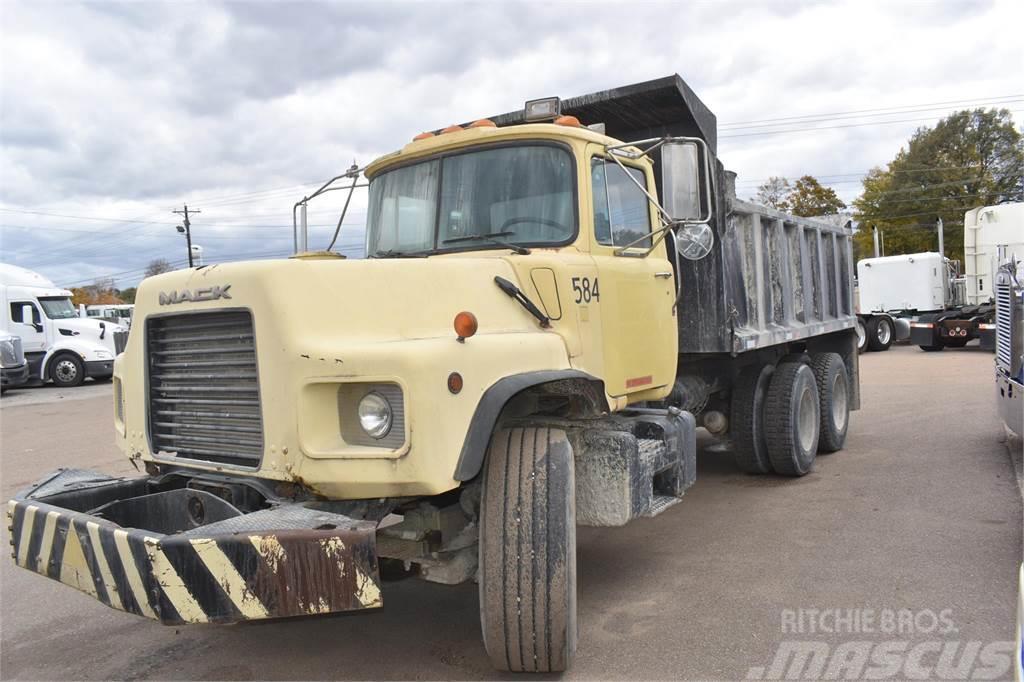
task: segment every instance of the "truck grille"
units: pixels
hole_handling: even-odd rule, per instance
[[[149,420],[151,443],[154,452],[166,452],[181,458],[252,467],[258,466],[263,452],[263,435],[258,377],[252,317],[248,311],[216,311],[150,318],[146,322],[149,378]]]
[[[1011,334],[1012,318],[1012,304],[1011,287],[1007,276],[1000,273],[995,288],[996,310],[996,361],[1008,369],[1012,366],[1012,354],[1011,350],[1012,342]]]
[[[115,350],[115,355],[122,353],[125,349],[127,342],[129,331],[115,331],[113,335]]]

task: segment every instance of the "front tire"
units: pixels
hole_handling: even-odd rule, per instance
[[[820,418],[818,448],[818,453],[830,453],[840,451],[844,445],[849,422],[849,383],[845,365],[840,355],[833,353],[821,353],[813,356],[810,365],[814,373],[819,397]]]
[[[894,326],[892,320],[887,317],[879,316],[871,319],[867,326],[867,345],[870,350],[875,351],[883,351],[888,350],[891,345],[894,335]]]
[[[479,569],[480,614],[485,648],[496,669],[517,672],[557,672],[567,670],[577,647],[576,595],[576,540],[574,463],[572,449],[563,430],[540,427],[521,427],[497,431],[492,437],[485,464],[480,518]]]
[[[811,470],[818,446],[820,419],[819,399],[814,373],[808,365],[802,362],[785,362],[778,365],[769,385],[765,408],[765,425],[767,446],[772,465],[777,473],[792,476],[803,476]]]
[[[81,385],[85,378],[85,369],[83,361],[78,357],[70,353],[65,353],[58,354],[51,362],[49,371],[50,377],[57,386],[64,387],[75,387]]]

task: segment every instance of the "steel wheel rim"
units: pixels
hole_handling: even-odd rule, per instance
[[[858,342],[858,347],[860,348],[864,346],[866,341],[866,331],[863,324],[858,320],[855,326]]]
[[[832,420],[836,431],[841,432],[845,429],[848,412],[847,408],[848,402],[848,393],[846,376],[844,372],[838,372],[835,377],[832,386]]]
[[[55,367],[55,374],[60,381],[65,382],[73,381],[76,377],[78,372],[77,368],[74,362],[69,360],[60,360]]]
[[[810,387],[805,387],[801,393],[800,399],[798,405],[797,428],[797,434],[800,445],[803,451],[810,451],[814,446],[814,440],[816,421],[814,410],[816,399]]]
[[[889,343],[892,333],[890,325],[887,320],[882,320],[878,325],[876,335],[879,342],[883,345]]]

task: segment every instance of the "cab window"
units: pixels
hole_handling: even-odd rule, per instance
[[[28,301],[10,302],[10,312],[11,320],[18,323],[37,324],[41,323],[41,317],[39,312],[35,305]],[[32,309],[32,320],[27,320],[23,319],[23,308],[26,304],[30,305]]]
[[[595,234],[598,243],[611,246],[624,246],[629,244],[638,248],[650,248],[650,238],[639,240],[650,232],[650,224],[648,198],[618,164],[595,158],[592,162],[592,181]],[[629,168],[628,173],[646,189],[646,175],[641,169]]]

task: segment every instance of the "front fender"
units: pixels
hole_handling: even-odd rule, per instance
[[[52,359],[58,354],[64,352],[70,352],[74,354],[85,362],[100,361],[108,361],[113,362],[114,358],[113,353],[105,347],[95,343],[76,341],[71,337],[65,337],[69,340],[61,340],[54,343],[47,351],[41,364],[40,376],[45,380],[49,375],[49,366]],[[105,353],[106,357],[100,357],[101,353]]]
[[[569,380],[600,381],[591,375],[578,370],[565,369],[528,372],[505,377],[497,381],[486,390],[480,400],[469,426],[454,475],[455,480],[468,481],[475,477],[481,469],[490,437],[501,412],[510,399],[528,388],[556,381]]]

